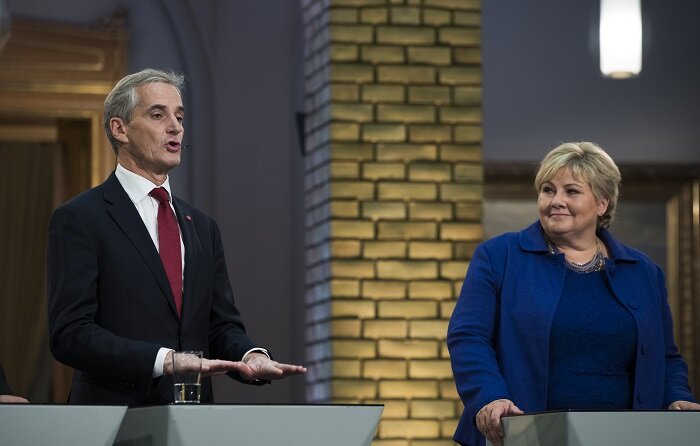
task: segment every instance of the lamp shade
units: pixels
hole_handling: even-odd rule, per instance
[[[601,0],[600,17],[600,70],[605,76],[618,79],[631,77],[640,74],[642,66],[642,29],[641,0]]]

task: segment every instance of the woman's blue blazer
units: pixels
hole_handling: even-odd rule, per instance
[[[566,271],[563,254],[549,255],[540,222],[536,222],[520,232],[503,234],[481,244],[476,248],[448,328],[447,342],[457,389],[464,404],[464,410],[453,438],[462,445],[483,445],[485,440],[474,424],[475,413],[487,403],[500,398],[510,399],[526,413],[546,410],[550,330],[555,311],[563,289]],[[646,255],[615,240],[607,230],[602,229],[597,233],[608,249],[605,272],[613,294],[632,315],[638,328],[633,397],[633,409],[663,409],[676,400],[695,401],[688,385],[687,366],[679,354],[673,338],[672,322],[663,272]]]

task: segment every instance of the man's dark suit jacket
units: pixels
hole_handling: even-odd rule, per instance
[[[234,303],[218,227],[213,219],[174,196],[173,201],[185,248],[184,289],[181,319],[177,314],[169,283],[156,248],[136,208],[113,173],[104,183],[72,199],[55,210],[49,223],[48,268],[48,299],[50,347],[55,358],[75,369],[69,402],[85,404],[125,404],[129,406],[167,404],[173,400],[172,376],[152,378],[154,362],[160,347],[182,350],[202,350],[206,358],[238,360],[254,345],[247,335]],[[212,400],[211,380],[203,379],[202,402]]]
[[[0,364],[0,395],[13,395],[13,393],[7,382],[4,374],[4,370]]]

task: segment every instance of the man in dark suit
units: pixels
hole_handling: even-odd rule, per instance
[[[185,112],[181,97],[182,75],[149,69],[124,77],[106,97],[103,124],[117,156],[117,169],[104,183],[78,196],[56,209],[49,222],[48,279],[50,346],[54,357],[75,369],[69,402],[80,403],[143,405],[164,404],[173,401],[172,350],[203,350],[205,358],[201,367],[205,375],[224,373],[243,382],[257,384],[307,371],[303,367],[275,362],[247,336],[234,302],[226,267],[219,229],[214,220],[170,193],[168,172],[180,163]],[[202,384],[202,402],[212,401],[211,381],[207,377]]]
[[[26,403],[29,401],[24,398],[14,395],[5,378],[4,371],[0,363],[0,403]]]

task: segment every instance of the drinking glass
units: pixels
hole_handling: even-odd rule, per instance
[[[202,351],[183,351],[179,352],[173,352],[174,404],[195,404],[200,403],[201,393],[201,379]]]

